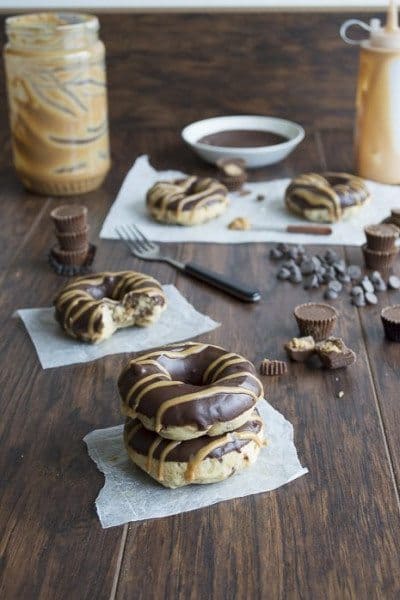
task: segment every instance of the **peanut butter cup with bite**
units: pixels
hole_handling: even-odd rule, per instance
[[[316,344],[316,351],[322,363],[326,368],[331,369],[345,368],[353,364],[356,360],[356,355],[353,350],[347,347],[341,338],[331,337]]]
[[[310,358],[315,352],[315,339],[311,336],[306,336],[304,337],[295,337],[290,340],[285,345],[285,349],[288,356],[292,361],[299,362],[304,362]]]
[[[294,314],[302,337],[312,336],[315,341],[320,341],[325,339],[330,336],[336,324],[338,313],[335,308],[330,305],[322,303],[307,303],[296,306],[294,310]]]

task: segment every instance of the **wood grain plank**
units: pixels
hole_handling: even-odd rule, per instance
[[[387,305],[400,303],[400,291],[390,291],[379,294],[379,304],[375,306],[364,307],[356,311],[361,323],[362,333],[366,344],[368,358],[375,387],[377,404],[382,420],[382,427],[387,438],[388,450],[394,471],[394,475],[398,486],[400,485],[400,432],[398,426],[400,419],[399,391],[400,347],[396,344],[388,342],[384,336],[380,316],[381,309]],[[322,135],[329,168],[350,170],[353,164],[352,145],[352,136],[349,132],[334,133],[327,132]],[[349,261],[355,264],[364,265],[361,249],[348,246],[346,253]],[[400,275],[400,259],[397,259],[393,270]],[[335,152],[338,146],[343,150],[339,153]],[[372,200],[379,203],[379,197]]]
[[[123,356],[107,357],[98,362],[42,371],[28,337],[20,322],[10,317],[16,308],[51,305],[53,296],[64,280],[51,271],[46,260],[46,254],[53,241],[52,225],[46,213],[37,228],[37,234],[27,242],[6,272],[0,301],[2,330],[0,353],[4,366],[1,374],[2,402],[0,469],[3,475],[0,484],[0,503],[2,507],[0,518],[0,595],[4,598],[109,598],[118,564],[118,550],[123,529],[101,530],[92,503],[102,485],[102,478],[87,455],[82,439],[91,429],[120,423],[115,377],[124,360]],[[119,158],[114,159],[115,169],[102,190],[74,201],[87,203],[93,240],[133,156],[125,154],[126,138],[122,133],[115,145]],[[139,268],[122,243],[108,241],[100,243],[95,263],[99,270]],[[175,281],[175,272],[163,265],[142,265],[141,269],[160,277],[166,283]],[[140,153],[159,136],[137,136],[132,152]],[[16,194],[12,201],[20,200]],[[153,156],[157,163],[157,151]]]

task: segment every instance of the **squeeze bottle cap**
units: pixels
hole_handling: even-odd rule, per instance
[[[400,31],[398,15],[398,4],[397,0],[390,0],[387,12],[387,18],[386,25],[382,26],[381,21],[375,18],[370,20],[369,24],[356,19],[347,20],[342,26],[340,30],[340,34],[342,38],[346,43],[354,45],[362,45],[368,47],[386,49],[400,49]],[[357,26],[366,31],[370,34],[368,38],[360,39],[355,39],[348,36],[347,32],[349,28]]]

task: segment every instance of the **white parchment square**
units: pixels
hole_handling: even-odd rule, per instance
[[[90,456],[105,476],[105,483],[96,500],[96,508],[101,524],[105,528],[123,524],[129,522],[163,517],[186,512],[227,500],[273,490],[307,473],[307,469],[301,466],[293,440],[293,427],[284,417],[265,400],[256,405],[265,423],[268,446],[261,449],[257,462],[247,469],[219,483],[207,485],[192,485],[172,490],[163,487],[133,464],[128,457],[122,439],[123,425],[94,431],[84,437]]]
[[[160,224],[155,222],[147,215],[145,201],[146,192],[156,181],[173,179],[184,174],[178,171],[156,171],[149,163],[148,156],[139,156],[129,171],[115,200],[102,226],[100,238],[117,239],[116,227],[134,222],[152,241],[171,242],[247,243],[252,242],[279,242],[305,244],[353,245],[360,246],[365,242],[364,227],[372,223],[378,223],[390,214],[391,208],[400,207],[400,198],[399,187],[366,181],[372,197],[371,201],[350,218],[332,225],[333,231],[332,235],[324,236],[297,234],[288,234],[283,230],[290,224],[308,223],[286,211],[283,200],[285,191],[290,179],[282,179],[253,183],[247,183],[245,187],[251,191],[250,195],[242,196],[236,193],[230,194],[231,204],[227,211],[218,218],[202,225],[188,227]],[[277,229],[281,231],[234,231],[226,227],[235,217],[248,217],[253,225]],[[260,194],[265,196],[265,200],[259,202],[256,198]]]
[[[54,308],[21,309],[15,312],[22,319],[36,349],[38,357],[43,369],[93,361],[107,355],[117,354],[127,352],[137,352],[191,338],[215,329],[220,325],[209,317],[197,311],[180,293],[173,285],[165,285],[163,288],[168,300],[167,308],[161,315],[157,322],[147,328],[132,327],[119,330],[108,339],[98,344],[90,344],[75,340],[64,333],[54,317]]]

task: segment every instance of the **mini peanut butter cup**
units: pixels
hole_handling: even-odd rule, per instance
[[[87,226],[81,231],[69,233],[65,232],[64,233],[58,232],[56,234],[61,250],[65,250],[70,251],[80,250],[87,247],[88,241],[88,235],[89,227]]]
[[[299,362],[304,362],[310,358],[314,354],[315,350],[315,339],[311,336],[297,338],[295,337],[285,344],[285,349],[288,356],[292,361]]]
[[[400,304],[388,306],[382,309],[381,314],[381,318],[386,338],[390,340],[395,342],[400,343]]]
[[[57,246],[53,247],[51,251],[57,262],[63,265],[80,266],[84,264],[88,255],[89,247],[87,243],[86,246],[82,248],[75,250],[62,250]]]
[[[399,230],[396,226],[389,223],[385,224],[379,224],[367,226],[364,231],[367,239],[367,249],[383,252],[389,252],[394,249],[396,241],[399,237]]]
[[[305,303],[295,307],[294,312],[301,336],[312,336],[315,341],[320,341],[325,339],[330,336],[336,324],[338,313],[335,308],[327,304],[321,303]]]
[[[237,158],[225,158],[217,161],[217,166],[221,172],[219,179],[225,185],[229,191],[235,191],[239,190],[247,180],[247,175],[245,167],[246,165],[244,160]]]
[[[387,274],[390,270],[393,264],[395,259],[399,252],[399,248],[395,247],[390,251],[383,252],[383,251],[372,250],[365,244],[362,248],[366,267],[371,270],[382,272]]]
[[[87,210],[86,206],[71,204],[66,205],[62,205],[52,210],[50,215],[55,225],[57,231],[61,233],[73,233],[80,232],[86,228]]]

